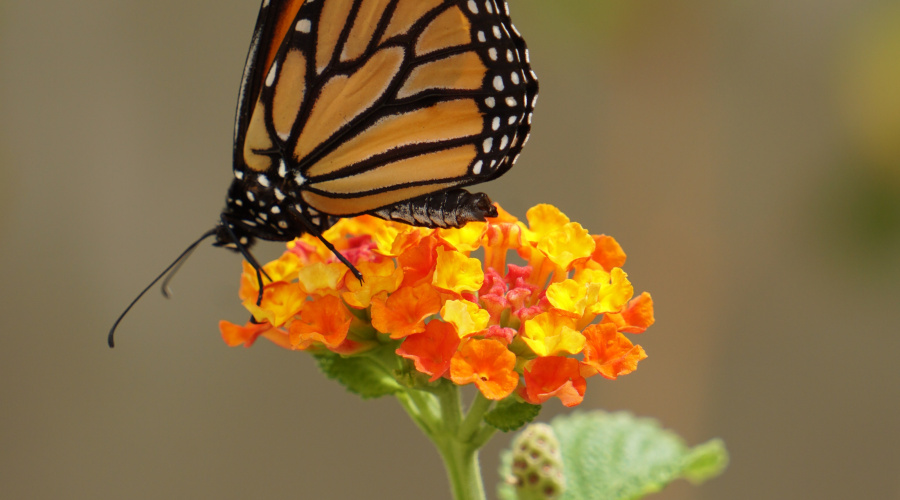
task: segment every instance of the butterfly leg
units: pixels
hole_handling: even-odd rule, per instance
[[[393,204],[374,211],[371,214],[387,220],[403,222],[415,226],[433,228],[460,227],[471,221],[484,221],[486,217],[496,217],[498,213],[496,208],[485,193],[471,193],[463,189],[456,188],[428,194]]]
[[[361,272],[342,254],[326,239],[322,236],[321,229],[311,222],[302,212],[295,210],[294,213],[297,219],[305,228],[307,232],[321,241],[326,248],[332,252],[334,256],[347,266],[351,273],[359,280],[361,285],[363,282],[363,278]]]

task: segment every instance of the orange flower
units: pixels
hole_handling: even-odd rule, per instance
[[[604,315],[604,322],[614,323],[618,331],[637,334],[642,333],[655,322],[652,299],[649,293],[644,292],[639,296],[631,300],[626,307],[621,313],[611,313]]]
[[[583,374],[590,376],[598,373],[606,378],[615,380],[618,376],[630,373],[636,369],[639,361],[648,357],[640,345],[634,345],[621,333],[617,331],[615,325],[611,323],[592,324],[584,330],[587,341],[584,351]]]
[[[538,358],[526,364],[524,372],[525,387],[520,391],[520,395],[528,402],[534,404],[541,404],[553,397],[558,397],[566,407],[576,406],[582,402],[586,387],[586,381],[579,371],[579,362],[572,358],[556,356]]]
[[[407,336],[396,352],[400,356],[414,361],[416,369],[420,372],[431,376],[430,381],[434,382],[450,369],[451,359],[460,343],[460,338],[452,324],[434,320],[427,323],[424,332]]]
[[[605,235],[595,235],[591,237],[595,240],[595,249],[591,256],[592,260],[600,265],[604,270],[609,271],[614,268],[624,266],[626,260],[626,256],[622,248],[613,237]]]
[[[413,286],[426,281],[430,283],[434,270],[436,258],[437,258],[436,249],[439,243],[436,238],[429,236],[418,240],[417,244],[408,247],[397,257],[398,265],[403,271],[403,286]]]
[[[232,347],[242,345],[249,347],[261,336],[284,348],[291,348],[290,342],[286,334],[282,331],[274,328],[268,323],[255,323],[249,322],[243,326],[240,326],[223,320],[219,322],[220,332],[226,344]]]
[[[404,286],[389,296],[384,292],[372,298],[371,308],[372,326],[394,339],[398,339],[414,333],[419,333],[425,330],[425,319],[441,310],[441,296],[428,282],[414,287]]]
[[[339,298],[330,295],[310,302],[303,308],[298,319],[292,322],[289,329],[290,341],[293,348],[298,349],[306,349],[319,342],[328,348],[334,348],[342,344],[347,336],[352,318],[349,312]]]
[[[458,385],[464,385],[474,382],[482,394],[487,398],[493,400],[500,400],[510,395],[515,389],[518,384],[519,376],[514,370],[516,362],[516,355],[509,351],[503,343],[494,339],[471,339],[462,343],[458,351],[453,355],[450,366],[451,380]]]

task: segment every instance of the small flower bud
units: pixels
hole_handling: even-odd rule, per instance
[[[565,489],[565,479],[559,442],[551,426],[543,423],[530,424],[522,433],[517,436],[512,445],[512,477],[508,480],[514,484],[519,499],[555,499],[561,497]]]

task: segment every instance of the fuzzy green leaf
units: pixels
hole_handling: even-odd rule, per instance
[[[350,357],[344,357],[334,353],[329,352],[315,354],[315,358],[322,372],[328,377],[343,385],[350,391],[365,399],[376,398],[396,393],[402,389],[393,376],[372,359],[366,356]]]
[[[512,399],[499,402],[497,407],[485,414],[484,419],[486,423],[504,432],[515,430],[530,422],[535,419],[541,410],[541,406],[517,401]]]
[[[677,435],[661,428],[655,420],[638,418],[626,413],[609,413],[596,411],[557,417],[551,424],[560,442],[567,488],[561,500],[634,500],[657,491],[676,479],[683,478],[699,483],[722,472],[727,464],[727,453],[721,441],[713,440],[692,449],[687,447]],[[504,480],[499,490],[500,497],[505,500],[517,499],[515,487],[509,483],[511,460],[507,451],[502,459],[501,474]]]
[[[686,458],[685,465],[683,470],[685,478],[693,483],[698,484],[718,475],[724,470],[728,463],[728,455],[723,442],[718,439],[714,439],[697,446],[692,449]]]

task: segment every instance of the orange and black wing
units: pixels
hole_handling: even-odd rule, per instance
[[[537,80],[529,65],[526,45],[510,21],[507,5],[501,0],[343,0],[265,1],[262,5],[246,66],[237,113],[234,159],[235,181],[229,193],[227,216],[252,234],[267,239],[288,239],[305,232],[295,219],[299,213],[321,228],[334,218],[370,213],[391,217],[391,206],[434,203],[434,195],[495,178],[511,168],[527,139],[537,92]]]

